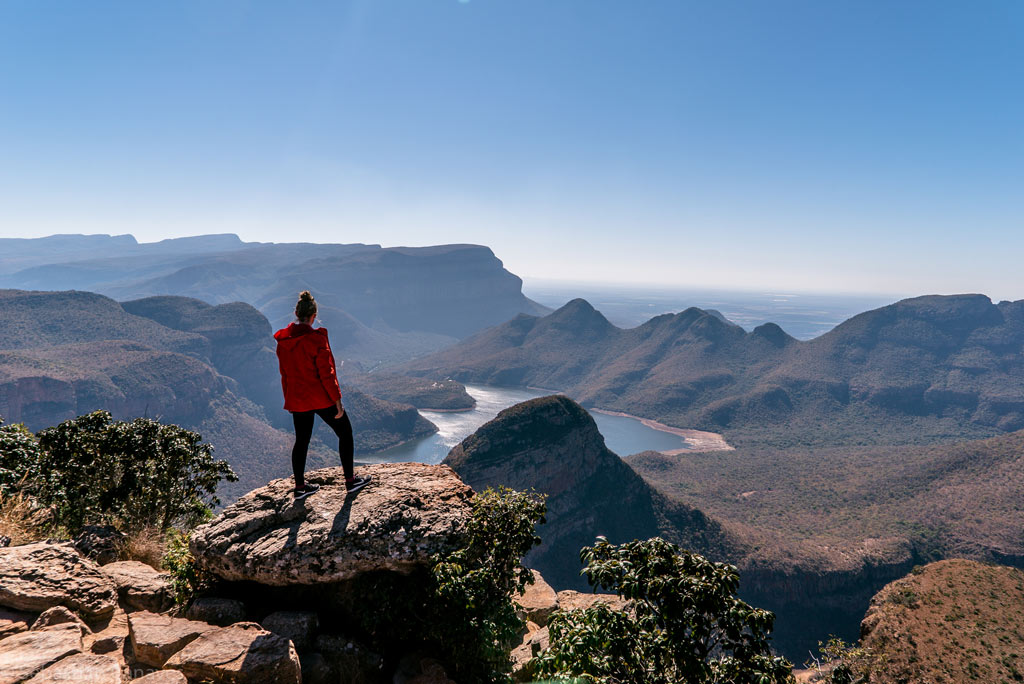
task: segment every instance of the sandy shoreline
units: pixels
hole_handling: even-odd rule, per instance
[[[691,447],[681,449],[657,452],[669,456],[701,451],[730,451],[735,449],[719,434],[711,432],[689,429],[683,429],[665,425],[659,422],[622,412],[612,411],[596,408],[592,408],[594,412],[612,416],[628,418],[640,421],[646,427],[681,437]]]
[[[475,408],[475,406],[466,408],[446,409],[424,408],[417,408],[418,411],[433,413],[459,413],[473,411]]]

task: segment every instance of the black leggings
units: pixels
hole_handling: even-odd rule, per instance
[[[296,488],[304,484],[304,471],[306,462],[308,447],[312,434],[315,415],[319,415],[335,433],[339,439],[339,453],[346,478],[350,480],[353,476],[354,447],[352,427],[347,412],[340,418],[336,418],[337,410],[335,406],[313,411],[292,413],[296,437],[292,452],[292,462]]]

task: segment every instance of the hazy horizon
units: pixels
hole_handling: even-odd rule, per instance
[[[207,233],[235,233],[248,241],[370,242],[393,246],[468,242],[489,245],[512,272],[524,277],[714,289],[903,294],[981,292],[997,299],[1024,299],[1017,261],[1023,247],[1024,97],[1012,84],[1024,82],[1024,4],[1001,0],[979,6],[948,1],[892,3],[627,2],[459,0],[313,2],[294,7],[267,3],[49,3],[17,0],[0,5],[0,146],[0,236],[34,237],[58,233],[129,233],[144,241]]]

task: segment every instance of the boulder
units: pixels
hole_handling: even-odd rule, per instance
[[[34,619],[34,614],[8,610],[0,607],[0,640],[12,635],[22,632],[28,631]]]
[[[524,637],[521,644],[511,651],[511,656],[513,663],[513,670],[512,674],[514,681],[521,682],[533,681],[533,672],[529,662],[542,651],[549,647],[549,628],[545,626],[528,632]]]
[[[18,684],[62,658],[82,652],[82,634],[76,625],[66,624],[47,628],[39,631],[31,631],[15,635],[3,640],[0,650],[0,684]]]
[[[312,612],[286,611],[278,611],[267,616],[260,623],[264,629],[290,640],[298,651],[305,651],[310,648],[319,626],[319,621],[316,613]]]
[[[342,468],[329,468],[306,473],[307,481],[321,485],[320,492],[299,501],[293,500],[291,479],[274,480],[267,486],[251,492],[226,508],[215,520],[196,529],[191,538],[191,550],[201,565],[214,574],[229,581],[249,581],[278,586],[336,583],[372,571],[384,570],[407,573],[428,563],[432,554],[449,552],[459,547],[465,539],[465,526],[471,514],[472,491],[449,467],[412,463],[395,463],[361,467],[360,475],[372,475],[373,483],[352,496],[346,493]]]
[[[73,624],[79,627],[83,637],[91,633],[89,627],[74,613],[64,606],[56,606],[45,611],[36,619],[31,628],[34,632],[51,626],[63,624]]]
[[[528,586],[524,592],[514,598],[524,614],[526,619],[542,626],[546,625],[549,616],[559,607],[557,594],[536,569],[531,571],[535,582]]]
[[[557,592],[558,608],[563,611],[569,611],[577,609],[586,609],[598,602],[603,603],[615,610],[625,610],[628,606],[628,601],[614,594],[587,593],[570,590]]]
[[[71,682],[78,684],[122,684],[122,673],[120,665],[114,659],[101,655],[79,653],[65,658],[46,668],[28,680],[27,684],[67,684]]]
[[[120,548],[126,538],[124,534],[112,526],[104,525],[88,525],[74,539],[72,543],[81,555],[100,565],[105,565],[118,560]]]
[[[44,542],[30,544],[0,549],[0,605],[20,610],[40,612],[57,605],[64,605],[89,620],[112,613],[116,606],[116,588],[102,573],[96,564],[84,558],[70,545]]]
[[[181,672],[174,670],[160,670],[135,679],[131,680],[132,684],[187,684],[187,679]]]
[[[185,611],[185,617],[192,620],[197,620],[220,626],[225,626],[246,620],[247,613],[244,603],[238,600],[212,597],[202,597],[194,600]]]
[[[174,605],[174,594],[169,574],[159,572],[147,564],[137,561],[116,561],[103,566],[100,570],[115,584],[120,601],[129,610],[144,610],[154,612],[163,612]]]
[[[169,658],[200,636],[216,628],[205,623],[153,613],[145,611],[128,614],[129,634],[136,661],[142,664],[162,669]]]
[[[122,609],[118,608],[113,615],[101,622],[92,624],[93,632],[84,637],[84,650],[97,654],[105,654],[116,659],[123,664],[126,660],[125,653],[125,644],[129,638],[129,631],[127,615]]]
[[[11,537],[4,535],[0,535],[0,548],[5,548],[10,546],[11,542]]]
[[[209,681],[215,684],[301,684],[301,670],[297,653],[289,640],[265,630],[255,623],[238,623],[227,627],[214,629],[197,638],[167,661],[166,668],[179,670],[190,680]]]

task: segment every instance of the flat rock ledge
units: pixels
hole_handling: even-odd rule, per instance
[[[384,570],[404,573],[426,564],[433,554],[451,552],[465,540],[465,528],[470,516],[472,491],[450,467],[411,463],[396,463],[360,467],[356,475],[372,475],[373,483],[353,495],[346,492],[342,468],[328,468],[306,473],[307,481],[321,485],[320,491],[302,500],[293,500],[291,479],[279,479],[242,497],[209,523],[198,528],[192,535],[191,548],[197,560],[209,571],[227,581],[250,581],[277,586],[329,584],[347,580],[367,572]]]
[[[41,612],[56,606],[64,606],[78,613],[88,620],[112,614],[118,602],[114,584],[103,574],[95,563],[84,558],[69,544],[39,542],[0,549],[0,606],[23,611]]]
[[[190,643],[168,660],[166,668],[179,670],[189,679],[195,681],[208,681],[217,684],[301,684],[301,672],[300,663],[294,647],[288,639],[262,629],[258,624],[244,622],[207,632]]]
[[[75,624],[63,624],[36,631],[25,632],[9,637],[2,642],[3,646],[0,650],[0,684],[17,684],[30,678],[38,672],[64,658],[81,652],[83,647],[82,634]]]

